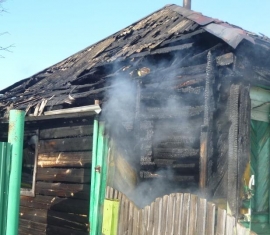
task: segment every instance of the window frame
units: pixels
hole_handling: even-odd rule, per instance
[[[31,130],[26,130],[24,134],[24,138],[27,135],[33,134],[37,136],[38,138],[37,142],[35,144],[34,167],[33,171],[32,184],[32,188],[25,188],[21,187],[20,190],[20,195],[23,196],[35,197],[36,180],[37,164],[38,160],[38,156],[39,138],[39,129],[29,129]],[[22,157],[24,157],[23,155]]]

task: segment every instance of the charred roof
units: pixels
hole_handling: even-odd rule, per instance
[[[74,100],[82,100],[85,105],[87,98],[92,105],[93,99],[98,99],[100,94],[109,87],[104,85],[107,80],[113,77],[121,71],[121,75],[129,75],[143,66],[138,66],[145,57],[150,61],[152,57],[161,58],[165,56],[170,57],[172,53],[187,51],[194,47],[197,38],[200,37],[201,44],[205,44],[202,48],[202,53],[215,45],[223,44],[232,49],[236,49],[244,41],[264,48],[270,51],[270,39],[264,36],[262,37],[220,20],[204,16],[200,13],[183,8],[176,5],[168,5],[163,8],[112,35],[52,66],[30,77],[20,81],[5,89],[0,92],[0,110],[3,114],[12,108],[28,110],[35,109],[39,110],[37,113],[41,114],[44,108],[48,109],[52,109],[58,105],[65,107],[72,107]],[[152,73],[149,68],[141,69],[141,73]],[[216,42],[213,44],[209,43],[209,37]],[[164,71],[169,65],[164,62]],[[177,66],[177,63],[170,63],[170,66]],[[189,57],[194,59],[194,54]],[[76,106],[81,104],[77,101]]]

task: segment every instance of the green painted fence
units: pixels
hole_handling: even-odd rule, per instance
[[[11,167],[11,144],[7,143],[0,142],[0,234],[6,234],[6,222],[7,214],[8,200],[9,180]]]

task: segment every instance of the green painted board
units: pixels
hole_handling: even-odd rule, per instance
[[[0,234],[6,234],[6,227],[7,209],[8,199],[9,179],[10,174],[11,154],[11,145],[8,143],[4,143],[0,142]]]
[[[103,218],[102,234],[105,235],[117,235],[118,222],[119,214],[119,207],[120,203],[119,200],[113,200],[105,199],[104,203]]]

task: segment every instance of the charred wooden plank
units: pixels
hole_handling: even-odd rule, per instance
[[[92,137],[80,137],[76,138],[65,138],[57,139],[43,140],[39,141],[39,153],[46,153],[63,151],[67,152],[72,151],[82,151],[91,150],[92,148]]]
[[[161,48],[151,51],[151,54],[159,54],[168,53],[174,51],[179,51],[186,50],[192,48],[194,43],[188,43],[184,44],[175,46],[171,46],[163,48]]]
[[[93,126],[86,125],[84,126],[73,126],[61,127],[46,129],[41,129],[39,134],[39,138],[40,140],[45,139],[53,139],[66,137],[70,137],[87,136],[92,135],[93,130]]]
[[[89,200],[82,200],[70,198],[64,198],[48,196],[37,195],[34,197],[21,196],[20,203],[21,206],[33,208],[38,209],[42,209],[51,210],[68,213],[78,214],[83,215],[87,215],[89,210]]]
[[[146,76],[140,77],[138,78],[141,80],[142,84],[147,84],[155,82],[161,82],[165,80],[163,79],[172,79],[177,77],[180,78],[186,76],[193,76],[206,73],[205,72],[206,66],[206,64],[199,64],[201,65],[196,65],[192,66],[184,67],[179,68],[179,65],[161,69],[157,70],[155,70],[155,72],[147,74]]]
[[[159,148],[154,148],[154,158],[181,158],[198,157],[199,155],[199,149],[193,149],[189,148],[183,149],[175,148],[177,149],[167,148],[169,149]]]
[[[243,193],[243,189],[246,183],[245,183],[243,179],[245,170],[248,168],[249,162],[249,157],[251,148],[250,137],[251,136],[250,131],[251,126],[250,124],[251,116],[250,118],[251,112],[251,103],[250,96],[249,87],[245,87],[241,86],[240,88],[239,107],[239,116],[238,139],[238,185],[237,183],[238,195],[244,194]],[[237,206],[241,207],[243,198],[239,197],[237,197],[238,201]],[[240,208],[237,208],[238,212]]]
[[[19,222],[19,235],[23,235],[36,234],[44,235],[46,234],[46,230],[47,224],[35,222],[31,220],[21,219],[20,217]]]
[[[85,199],[89,200],[90,194],[90,189],[88,184],[74,184],[56,183],[52,183],[42,182],[38,181],[36,184],[36,193],[37,195],[54,196],[70,198]]]
[[[57,235],[55,234],[60,235],[88,235],[89,233],[88,231],[84,231],[72,229],[72,230],[69,228],[65,228],[58,226],[48,225],[46,231],[46,235]]]
[[[212,167],[213,161],[212,157],[213,153],[213,144],[212,140],[213,132],[213,121],[214,105],[213,86],[215,79],[214,75],[215,73],[212,55],[210,51],[207,56],[207,63],[206,74],[207,72],[205,87],[205,97],[204,116],[204,120],[201,133],[200,159],[200,180],[199,184],[204,193],[206,193],[206,188],[209,183],[209,178],[212,172]]]
[[[175,107],[161,108],[147,108],[142,112],[141,113],[141,118],[144,119],[159,119],[176,118],[180,118],[197,116],[203,113],[204,109],[204,106],[196,106],[194,107],[190,106],[186,106],[179,109]]]
[[[200,98],[202,98],[204,94],[204,87],[190,87],[187,89],[175,89],[175,87],[167,88],[161,87],[164,89],[153,89],[149,91],[149,89],[142,89],[141,96],[141,101],[145,103],[148,102],[158,102],[164,105],[165,104],[172,100],[178,103],[180,103],[180,102],[184,104],[186,103],[194,105],[195,104],[197,105],[204,101]],[[193,95],[196,94],[196,96]]]
[[[235,58],[234,54],[230,52],[231,53],[227,53],[223,55],[216,57],[216,60],[217,66],[227,66],[234,63]]]
[[[164,171],[163,173],[146,171],[140,171],[140,177],[146,179],[155,179],[157,178],[162,179],[166,179],[174,181],[186,183],[187,182],[194,182],[196,181],[195,176],[191,175],[174,175],[166,174]]]
[[[184,40],[189,39],[200,34],[205,33],[205,30],[204,29],[201,29],[197,30],[193,32],[186,34],[180,36],[174,39],[170,39],[166,40],[162,43],[161,44],[160,46],[164,46],[169,44],[178,43]]]
[[[237,216],[238,207],[237,203],[238,193],[237,187],[238,181],[237,175],[238,155],[238,129],[239,113],[238,109],[239,103],[239,85],[232,85],[230,91],[230,100],[229,104],[230,116],[231,126],[229,130],[229,139],[228,143],[229,147],[228,154],[228,197],[227,195],[229,210],[233,216]]]
[[[61,235],[75,235],[73,234],[80,235],[87,235],[90,233],[88,232],[75,229],[65,228],[57,226],[44,224],[42,223],[35,222],[31,220],[20,219],[19,224],[20,222],[19,229],[19,235],[28,235],[32,234],[44,235],[56,235],[54,234]]]
[[[155,142],[155,145],[160,148],[176,148],[191,147],[195,148],[195,147],[199,148],[199,142],[200,142],[199,138],[192,137],[188,136],[187,137],[179,136],[175,136],[171,137],[170,135],[170,138],[163,140]]]
[[[78,229],[83,231],[87,231],[87,228],[88,220],[86,216],[82,216],[78,215],[59,212],[48,210],[39,209],[31,208],[21,206],[20,209],[20,219],[46,224],[54,225],[66,228],[73,229],[71,228]]]
[[[64,152],[44,153],[40,153],[38,156],[38,166],[41,167],[89,167],[91,166],[92,158],[92,152]]]
[[[79,183],[89,183],[91,176],[90,178],[91,173],[89,168],[74,169],[68,168],[69,169],[57,168],[39,168],[38,167],[37,172],[36,180],[41,181],[56,182],[60,182]]]

